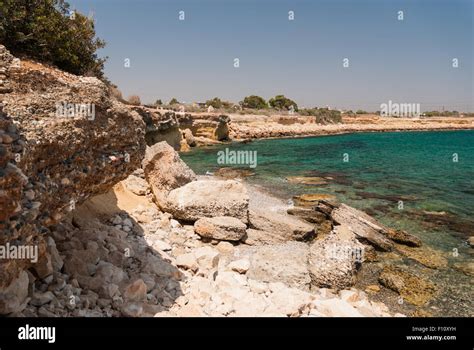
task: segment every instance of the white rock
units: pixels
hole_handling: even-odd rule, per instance
[[[250,266],[250,262],[246,259],[241,259],[231,262],[228,266],[228,268],[239,273],[244,274],[247,272]]]
[[[194,272],[198,270],[199,267],[197,261],[196,256],[192,253],[188,253],[177,256],[176,260],[176,264],[178,267],[182,267],[186,269],[188,269]]]

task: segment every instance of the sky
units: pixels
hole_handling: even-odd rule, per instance
[[[291,98],[301,107],[328,106],[333,108],[374,111],[379,110],[382,103],[419,103],[422,111],[443,109],[474,112],[474,53],[473,0],[184,0],[68,0],[73,8],[87,15],[94,14],[97,35],[108,43],[98,54],[109,57],[105,66],[106,76],[119,87],[125,97],[137,93],[146,104],[161,99],[168,102],[173,96],[183,103],[203,102],[214,97],[236,102],[249,95],[258,95],[267,99],[280,93]],[[289,11],[294,11],[294,20],[289,20]],[[179,20],[180,11],[184,11],[185,19]],[[453,67],[453,59],[458,59],[458,68]],[[403,20],[399,20],[399,11],[403,11]],[[235,59],[239,59],[239,67],[235,67]],[[342,66],[347,57],[349,66]],[[127,58],[131,65],[125,68]]]

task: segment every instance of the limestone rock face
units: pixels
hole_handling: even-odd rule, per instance
[[[108,191],[113,185],[122,180],[139,167],[145,151],[145,124],[139,116],[111,97],[108,87],[97,78],[76,76],[30,61],[20,62],[8,53],[4,46],[0,46],[0,69],[4,76],[2,80],[0,118],[0,246],[12,241],[17,246],[28,245],[37,246],[43,267],[37,267],[46,274],[49,270],[47,261],[41,256],[47,254],[47,246],[43,238],[51,226],[60,220],[63,214],[71,210],[91,196]],[[31,260],[9,259],[0,261],[0,299],[5,288],[13,282],[23,269],[34,267]]]
[[[195,221],[203,217],[230,216],[238,219],[245,224],[248,222],[248,205],[249,199],[246,188],[240,182],[233,180],[224,181],[216,180],[197,180],[175,189],[171,191],[167,197],[164,210],[170,213],[177,219],[189,221]]]
[[[164,203],[166,197],[170,191],[185,185],[192,181],[196,180],[196,175],[180,158],[177,152],[166,142],[162,141],[150,147],[147,147],[145,157],[143,160],[142,165],[146,179],[150,186],[157,202],[161,207]]]

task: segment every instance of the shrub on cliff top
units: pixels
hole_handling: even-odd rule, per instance
[[[132,105],[141,105],[141,100],[139,96],[137,95],[130,95],[128,99],[128,103]]]
[[[254,95],[252,95],[244,98],[244,100],[240,102],[240,104],[243,108],[258,109],[256,110],[268,108],[268,104],[267,103],[262,97]]]
[[[59,68],[74,74],[94,76],[103,79],[103,66],[105,59],[98,58],[96,51],[106,45],[103,41],[95,37],[94,21],[75,11],[70,11],[70,6],[65,0],[1,0],[0,5],[0,42],[8,48],[14,54],[22,54],[35,59],[55,65]]]
[[[283,95],[278,95],[268,101],[270,106],[279,110],[290,110],[291,107],[293,107],[293,110],[296,111],[298,110],[298,107],[296,103],[292,100],[288,98]]]

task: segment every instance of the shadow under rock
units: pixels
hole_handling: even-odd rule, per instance
[[[161,241],[155,235],[153,229],[145,232],[142,227],[143,223],[139,223],[125,211],[118,207],[118,199],[114,191],[92,198],[74,211],[68,220],[56,226],[52,230],[57,249],[64,262],[63,266],[54,272],[52,282],[47,285],[38,280],[35,285],[41,292],[52,291],[56,296],[55,302],[36,306],[38,316],[128,316],[132,317],[151,316],[169,310],[179,296],[183,295],[180,285],[182,274],[171,262],[171,258],[166,253],[166,242]],[[155,208],[151,207],[140,214],[149,227],[153,227],[154,222],[159,223],[161,213]],[[162,250],[153,249],[155,240],[160,241]]]

